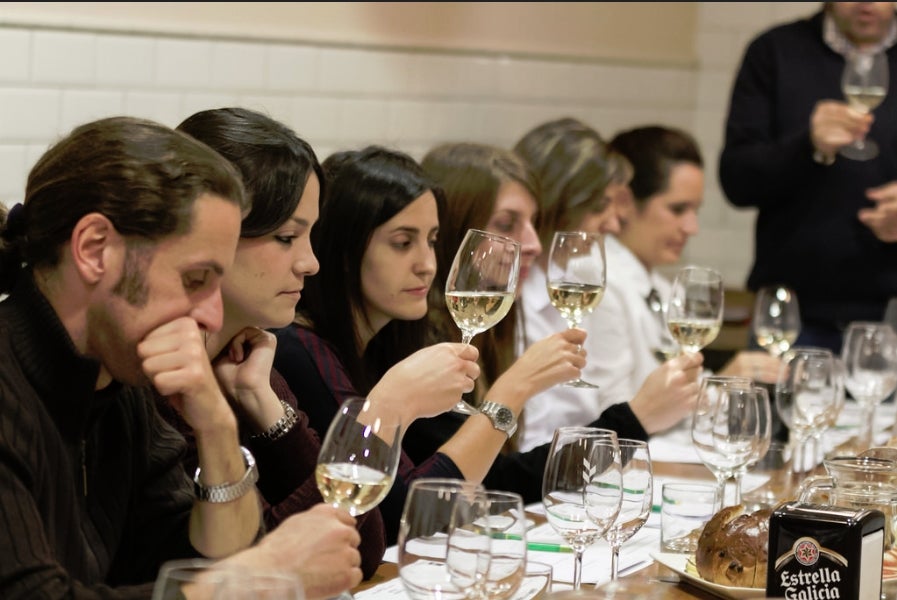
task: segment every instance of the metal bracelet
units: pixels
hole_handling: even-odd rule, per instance
[[[281,401],[284,411],[284,415],[270,427],[266,431],[250,436],[250,441],[261,441],[272,442],[284,436],[294,427],[298,420],[298,416],[294,408],[282,399]]]

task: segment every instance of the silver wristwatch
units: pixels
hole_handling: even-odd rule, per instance
[[[240,446],[245,461],[246,471],[241,480],[237,482],[211,486],[203,486],[200,482],[201,469],[197,467],[194,478],[194,491],[198,500],[211,503],[226,503],[239,499],[253,488],[258,479],[258,473],[255,460],[249,450],[242,446]]]
[[[517,419],[513,412],[506,406],[502,404],[490,401],[484,401],[480,407],[480,412],[490,419],[494,428],[505,433],[509,438],[513,435],[517,428]]]

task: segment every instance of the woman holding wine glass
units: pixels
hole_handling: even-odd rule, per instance
[[[436,369],[452,375],[449,366],[459,353],[476,352],[475,348],[454,343],[435,346],[451,350],[441,358],[432,355],[418,358],[427,342],[427,289],[444,299],[445,286],[433,280],[436,267],[434,241],[443,194],[414,160],[400,152],[371,146],[324,163],[327,189],[320,216],[311,239],[322,273],[306,281],[295,324],[278,331],[275,364],[310,415],[312,426],[323,434],[344,400],[361,394],[377,402],[391,401],[404,415],[422,403],[432,407],[438,403],[428,399],[447,383],[428,374]],[[447,413],[450,425],[427,455],[411,455],[408,450],[419,450],[405,433],[399,471],[392,489],[378,507],[386,521],[387,541],[394,543],[408,485],[419,478],[446,477],[483,481],[492,466],[514,427],[514,420],[500,421],[504,413],[498,405],[493,415]],[[521,406],[530,387],[548,387],[577,376],[585,358],[578,352],[584,331],[560,332],[532,350],[518,373],[495,382],[485,400],[497,399],[506,406]],[[545,454],[522,474],[508,475],[506,485],[489,487],[520,492],[530,502],[539,499],[540,477]],[[449,335],[459,339],[460,331],[446,313]],[[473,344],[490,335],[494,328],[475,337]],[[405,430],[412,419],[402,418]],[[450,406],[439,401],[442,412]]]
[[[567,117],[545,122],[531,129],[515,144],[515,149],[537,174],[540,181],[538,232],[542,246],[547,249],[532,265],[523,281],[522,300],[525,340],[528,345],[550,333],[568,326],[545,292],[549,286],[548,267],[555,232],[576,231],[602,236],[606,245],[609,235],[620,232],[618,213],[619,195],[628,193],[627,182],[632,174],[632,167],[626,159],[611,150],[595,130],[579,120]],[[686,395],[680,394],[683,385],[690,385],[699,371],[700,354],[675,359],[645,372],[645,380],[633,386],[633,395],[617,402],[607,401],[604,390],[599,394],[587,393],[574,387],[560,386],[533,396],[527,401],[525,411],[526,424],[520,443],[521,450],[530,450],[550,440],[556,427],[582,424],[590,420],[611,416],[644,429],[643,437],[668,429],[690,414],[696,390]],[[600,350],[602,342],[590,336],[584,344],[589,354]],[[658,318],[653,325],[659,329],[662,324],[662,307],[658,296],[656,304]],[[596,372],[601,368],[589,359],[585,368],[585,372]],[[667,385],[655,387],[654,382],[667,379]],[[593,315],[587,315],[584,320],[589,328]],[[584,374],[584,380],[591,381],[591,377]]]

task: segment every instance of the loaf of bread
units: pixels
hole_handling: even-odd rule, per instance
[[[695,559],[696,568],[703,579],[721,585],[750,588],[765,588],[767,574],[769,521],[773,508],[762,509],[746,515],[744,505],[724,507],[706,524],[699,538]]]

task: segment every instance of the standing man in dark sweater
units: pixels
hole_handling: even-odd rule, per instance
[[[882,320],[888,298],[897,295],[897,98],[893,85],[897,80],[897,26],[892,2],[825,2],[823,10],[809,18],[774,27],[758,36],[748,47],[734,85],[719,168],[721,186],[733,206],[758,208],[755,236],[755,259],[747,284],[752,291],[769,284],[786,284],[796,290],[802,313],[802,328],[797,344],[823,346],[840,353],[843,330],[851,320]],[[887,52],[892,90],[873,114],[863,114],[846,105],[840,84],[846,53],[879,49]],[[861,162],[838,155],[838,149],[868,135],[879,144],[879,157]]]
[[[328,507],[285,524],[248,551],[262,531],[254,459],[238,442],[236,419],[220,389],[204,348],[204,335],[222,326],[221,276],[233,261],[245,199],[239,176],[223,158],[186,135],[148,121],[117,116],[83,125],[49,149],[30,172],[24,201],[0,221],[0,293],[10,293],[0,304],[0,525],[0,598],[148,598],[159,566],[171,558],[204,555],[250,566],[276,566],[301,573],[313,556],[326,555],[332,565],[333,583],[309,595],[334,594],[360,581],[356,534],[350,516],[343,519]],[[170,401],[196,434],[200,466],[192,484],[180,464],[185,442],[155,411],[153,387]]]

